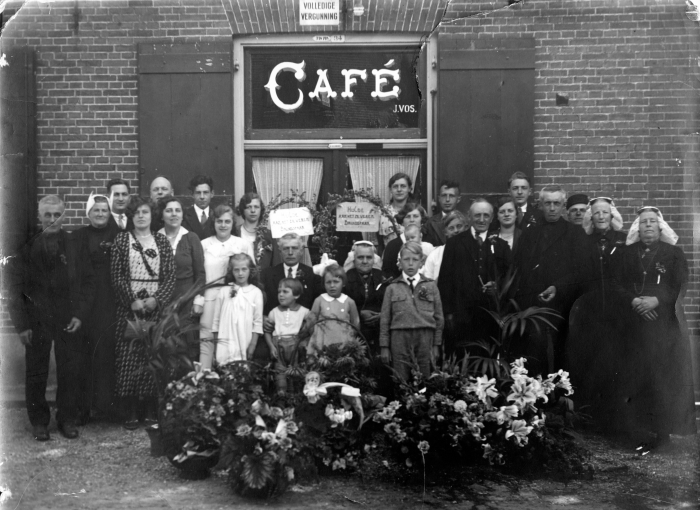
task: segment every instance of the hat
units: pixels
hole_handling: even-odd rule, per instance
[[[567,201],[566,206],[567,210],[573,206],[578,204],[582,204],[587,205],[589,201],[588,196],[584,194],[574,194],[569,197]]]

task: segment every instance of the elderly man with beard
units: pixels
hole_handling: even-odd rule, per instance
[[[495,322],[485,309],[490,307],[489,295],[508,271],[509,247],[506,241],[495,236],[487,237],[487,233],[494,216],[493,206],[483,198],[478,198],[471,205],[468,218],[471,225],[468,229],[449,238],[445,246],[438,281],[438,286],[443,304],[446,326],[449,331],[444,348],[447,356],[455,352],[460,359],[465,352],[468,343],[480,340],[489,341],[491,336],[495,336]]]
[[[523,356],[528,358],[530,374],[548,373],[563,362],[563,348],[569,311],[575,295],[578,282],[579,257],[578,252],[585,239],[585,232],[581,227],[565,220],[562,216],[565,212],[566,192],[561,186],[544,186],[539,197],[544,221],[523,230],[515,256],[516,280],[516,300],[522,310],[532,306],[548,307],[560,314],[560,318],[549,318],[555,328],[540,323],[539,330],[530,325],[523,338],[515,339],[510,347],[510,354],[515,358]]]
[[[76,425],[78,418],[79,374],[84,349],[82,336],[77,334],[91,309],[94,292],[94,274],[85,245],[77,241],[62,229],[65,207],[63,200],[54,194],[40,199],[38,210],[42,231],[27,244],[21,254],[12,258],[8,268],[9,292],[9,310],[12,321],[26,350],[26,405],[35,440],[49,441],[48,425],[52,416],[45,396],[47,385],[52,344],[54,348],[57,371],[56,419],[59,431],[68,439],[76,439],[79,434]]]

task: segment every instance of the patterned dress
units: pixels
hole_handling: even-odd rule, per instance
[[[155,232],[152,237],[139,244],[133,232],[124,232],[117,235],[112,248],[111,266],[112,282],[117,297],[116,370],[116,394],[120,397],[152,397],[157,395],[157,388],[152,374],[147,368],[148,361],[142,345],[138,343],[130,344],[124,337],[128,320],[133,320],[135,316],[142,320],[151,321],[157,320],[161,312],[171,300],[175,282],[175,266],[172,248],[166,237]],[[136,313],[131,310],[131,304],[138,299],[144,299],[155,296],[158,306],[151,312]]]

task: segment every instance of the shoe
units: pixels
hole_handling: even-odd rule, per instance
[[[33,427],[33,435],[36,440],[42,442],[50,440],[50,436],[47,427],[42,425],[38,425]]]
[[[138,419],[131,419],[124,421],[123,426],[126,430],[130,430],[131,431],[135,430],[139,428],[139,423]]]
[[[78,438],[79,434],[78,430],[75,425],[76,424],[70,423],[58,423],[58,427],[57,427],[59,431],[65,438],[70,439],[74,439]]]

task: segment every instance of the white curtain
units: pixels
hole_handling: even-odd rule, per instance
[[[306,192],[305,199],[313,205],[317,202],[323,174],[323,159],[317,158],[252,158],[252,170],[257,190],[266,205],[280,193],[282,199],[289,197],[292,190],[299,193]],[[282,208],[291,208],[296,206],[290,203]]]
[[[420,156],[380,156],[374,157],[354,156],[347,159],[354,189],[367,189],[372,188],[372,193],[380,197],[384,203],[389,203],[391,196],[388,184],[390,177],[397,173],[405,173],[410,176],[415,186],[420,163]]]
[[[252,158],[252,170],[257,190],[266,205],[280,193],[282,199],[291,196],[292,189],[299,194],[306,191],[305,198],[314,207],[318,199],[323,173],[323,159],[317,158]],[[304,236],[304,256],[302,262],[307,265],[311,265],[311,260],[308,249],[308,236]],[[282,208],[294,208],[294,203],[285,204]]]

